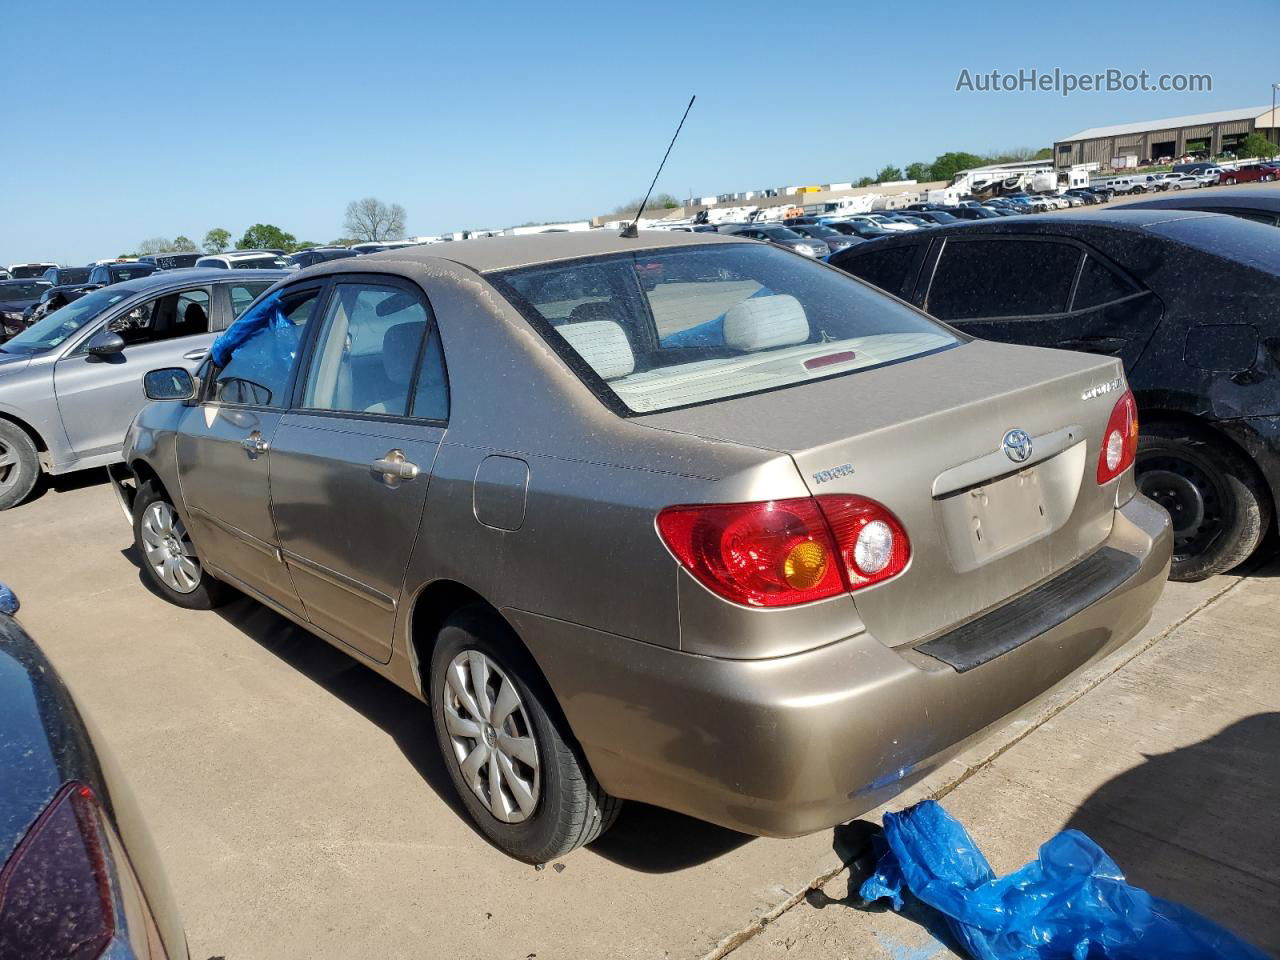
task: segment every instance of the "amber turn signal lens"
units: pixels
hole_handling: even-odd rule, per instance
[[[799,590],[809,590],[821,583],[826,573],[829,555],[822,545],[812,540],[806,540],[795,545],[787,554],[783,563],[783,572],[785,581],[791,588]]]

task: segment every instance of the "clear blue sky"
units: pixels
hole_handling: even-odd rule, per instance
[[[699,98],[657,189],[684,196],[791,183],[844,181],[947,151],[1039,146],[1088,126],[1269,103],[1271,81],[1279,81],[1277,0],[1244,0],[1218,5],[1171,0],[1133,12],[1113,2],[990,5],[926,4],[709,2],[429,2],[328,0],[145,4],[3,2],[0,6],[3,147],[0,151],[0,263],[42,258],[75,264],[129,250],[147,237],[183,234],[197,241],[213,226],[239,234],[253,222],[271,222],[303,239],[323,242],[341,235],[345,203],[370,194],[405,206],[411,235],[594,215],[643,192],[690,93]],[[1211,93],[956,93],[958,73],[1022,68],[1212,73]]]

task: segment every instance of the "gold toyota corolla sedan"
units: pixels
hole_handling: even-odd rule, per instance
[[[772,246],[710,234],[645,233],[630,239],[601,231],[452,243],[326,263],[282,279],[220,337],[196,378],[177,368],[147,375],[148,405],[131,426],[117,480],[151,583],[176,604],[207,609],[237,590],[259,600],[423,699],[457,790],[485,835],[514,857],[541,863],[600,836],[627,798],[659,805],[749,833],[787,837],[830,827],[880,803],[1082,665],[1130,638],[1147,620],[1169,569],[1169,517],[1134,490],[1137,413],[1116,359],[974,340],[835,269]]]

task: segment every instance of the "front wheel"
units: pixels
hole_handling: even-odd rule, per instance
[[[40,475],[40,466],[36,447],[29,435],[18,426],[8,421],[0,420],[0,510],[7,509],[21,502],[31,492]]]
[[[613,824],[622,803],[601,789],[565,722],[546,683],[505,622],[481,606],[461,609],[445,623],[438,637],[430,665],[430,699],[436,736],[452,781],[475,824],[490,841],[512,857],[530,863],[543,864],[596,839]]]
[[[1142,427],[1136,465],[1138,490],[1171,513],[1175,541],[1170,579],[1177,581],[1198,581],[1231,569],[1246,560],[1257,548],[1271,522],[1272,505],[1264,483],[1253,463],[1235,448],[1204,428],[1193,425],[1159,423]]]
[[[143,571],[149,583],[169,602],[188,609],[209,610],[229,600],[232,589],[215,579],[205,570],[182,520],[171,502],[155,484],[146,481],[139,489],[133,504],[135,547],[142,560]]]

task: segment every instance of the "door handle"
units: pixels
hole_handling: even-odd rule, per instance
[[[258,456],[264,453],[268,450],[268,445],[263,439],[260,432],[255,430],[251,434],[240,441],[241,446],[246,452],[251,460],[256,460]]]
[[[411,480],[417,477],[420,471],[418,465],[407,460],[403,451],[397,448],[391,450],[381,458],[371,461],[371,470],[376,475],[388,486],[397,486],[401,480]]]
[[[196,349],[183,354],[183,359],[193,362],[197,362],[201,361],[206,357],[208,352],[207,349]]]

